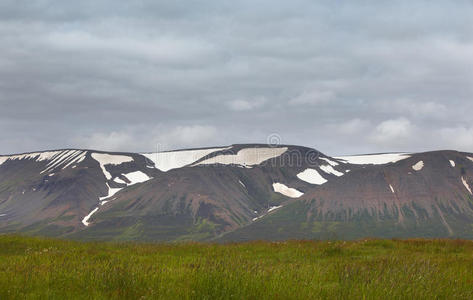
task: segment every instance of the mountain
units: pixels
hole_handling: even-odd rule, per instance
[[[335,157],[329,157],[314,149],[299,146],[246,144],[225,147],[194,149],[155,153],[115,153],[91,150],[68,149],[4,156],[0,156],[0,232],[52,236],[86,240],[201,241],[241,241],[259,239],[279,240],[292,239],[352,239],[366,237],[447,237],[473,238],[473,154],[451,151],[441,151],[421,153],[399,153]]]

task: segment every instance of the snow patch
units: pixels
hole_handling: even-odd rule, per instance
[[[394,163],[408,158],[412,155],[405,153],[390,153],[386,154],[376,154],[362,155],[348,156],[334,157],[335,159],[342,160],[350,164],[364,165],[365,164],[381,165],[383,164]]]
[[[297,175],[298,178],[302,180],[311,184],[314,184],[321,185],[327,182],[327,180],[321,176],[317,170],[309,168],[298,174]]]
[[[239,182],[242,186],[246,188],[245,184],[240,180],[239,181]]]
[[[464,178],[465,177],[461,177],[462,182],[465,187],[469,192],[469,193],[473,195],[472,191],[468,183]]]
[[[318,159],[323,160],[327,162],[327,164],[328,162],[330,166],[335,167],[333,166],[338,166],[339,164],[340,163],[331,160],[327,158],[320,158]]]
[[[10,160],[33,160],[37,162],[48,161],[47,168],[40,173],[44,173],[60,166],[63,166],[71,160],[76,158],[76,155],[85,157],[87,151],[77,150],[55,150],[57,151],[52,151],[29,153],[16,155],[0,156],[0,165]],[[70,165],[66,165],[63,169],[69,166]]]
[[[197,164],[198,165],[218,164],[229,165],[234,165],[251,166],[258,165],[262,163],[267,160],[278,157],[284,153],[289,149],[286,147],[279,148],[248,148],[242,149],[236,154],[225,154],[216,156],[203,161]]]
[[[6,214],[0,214],[0,217],[2,217],[6,216]]]
[[[284,206],[281,205],[279,206],[273,206],[269,208],[267,212],[269,213],[270,212],[280,208]]]
[[[91,211],[88,215],[83,218],[82,222],[85,226],[89,226],[90,223],[88,222],[92,216],[92,215],[98,211],[99,207],[96,207],[95,209]]]
[[[414,166],[413,164],[412,168],[413,170],[418,171],[422,170],[424,166],[424,162],[422,161],[417,162]]]
[[[105,168],[106,165],[120,165],[120,164],[133,161],[133,158],[129,156],[118,155],[114,155],[98,153],[92,153],[91,155],[93,159],[94,159],[98,162],[99,162],[101,168],[107,180],[111,180],[112,176]]]
[[[394,195],[395,193],[393,186],[390,184],[389,185],[390,189],[391,190]]]
[[[466,156],[468,157],[466,158],[473,162],[473,157]]]
[[[140,171],[136,171],[134,172],[133,172],[125,174],[124,175],[130,182],[131,183],[127,184],[128,186],[147,181],[153,178],[150,177],[146,174]]]
[[[339,177],[344,175],[345,174],[336,170],[331,166],[329,165],[325,165],[327,166],[320,166],[320,169],[326,173],[328,174],[332,174]]]
[[[0,157],[0,165],[1,165],[10,158],[8,157]]]
[[[118,178],[114,178],[113,181],[120,184],[126,184],[126,182],[121,179],[117,177]]]
[[[287,187],[287,186],[281,183],[273,183],[273,188],[275,192],[282,194],[285,196],[292,198],[298,198],[302,196],[304,194],[296,189]]]
[[[108,192],[107,196],[101,197],[99,197],[99,200],[102,201],[105,199],[107,199],[113,196],[118,192],[123,189],[121,188],[111,188],[107,182],[106,184],[108,188]]]
[[[456,163],[455,165],[455,161],[451,160],[449,160],[451,166],[454,167],[455,167]]]
[[[156,168],[164,172],[174,169],[183,167],[191,164],[214,152],[226,150],[232,147],[227,147],[225,148],[217,148],[209,149],[193,150],[177,151],[165,152],[142,154],[142,155],[154,162]]]

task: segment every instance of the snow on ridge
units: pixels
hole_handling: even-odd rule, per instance
[[[176,151],[164,152],[152,153],[140,154],[154,162],[156,168],[164,172],[174,169],[183,167],[191,164],[214,152],[226,150],[232,147],[227,147],[223,148],[202,149],[194,150],[188,150]]]
[[[71,149],[69,150],[59,150],[40,152],[36,152],[21,154],[2,156],[0,156],[0,166],[4,163],[9,160],[33,160],[37,162],[48,161],[45,169],[41,171],[41,174],[55,169],[61,167],[65,169],[74,163],[80,163],[85,157],[88,151],[82,150],[77,150]]]
[[[451,160],[449,160],[451,166],[454,167],[456,166],[455,161]]]
[[[87,151],[79,150],[67,150],[62,153],[55,156],[54,157],[47,165],[46,169],[40,172],[43,173],[55,170],[57,168],[62,167],[62,169],[65,169],[75,163],[77,164],[81,162],[85,157],[87,153]]]
[[[321,176],[319,172],[317,170],[309,168],[298,174],[297,175],[298,178],[302,180],[311,184],[314,184],[321,185],[327,182],[327,180]]]
[[[424,166],[424,162],[422,160],[418,162],[414,165],[412,167],[413,170],[418,171],[422,170]]]
[[[38,162],[48,160],[50,160],[55,156],[67,150],[54,150],[56,151],[35,152],[22,154],[8,155],[4,155],[0,156],[0,165],[2,164],[8,160],[33,160],[33,159]]]
[[[303,194],[303,193],[294,188],[290,188],[287,186],[281,183],[273,183],[273,187],[274,191],[288,197],[293,198],[298,198],[302,196]]]
[[[473,194],[473,193],[471,189],[471,188],[468,183],[464,178],[463,175],[461,178],[462,182],[465,187],[469,192],[472,196]]]
[[[409,158],[411,155],[407,153],[389,153],[385,154],[375,154],[361,155],[347,156],[333,157],[338,160],[342,160],[350,164],[363,165],[368,164],[377,165],[381,165],[391,163],[393,163]]]
[[[106,170],[105,165],[120,165],[120,164],[133,161],[133,158],[130,156],[118,155],[114,155],[99,153],[92,153],[91,155],[93,159],[94,159],[99,163],[102,170],[107,180],[111,180],[112,179],[112,175]]]
[[[265,161],[278,157],[285,153],[289,149],[286,147],[282,147],[274,148],[268,147],[270,148],[246,148],[239,150],[237,154],[222,154],[205,160],[196,164],[197,165],[221,164],[226,165],[239,165],[248,167],[261,164]]]
[[[328,174],[332,174],[339,177],[344,175],[345,174],[336,170],[331,166],[329,165],[325,165],[327,166],[320,166],[320,169],[326,173]]]
[[[327,162],[330,166],[335,167],[333,166],[338,166],[339,164],[340,163],[331,160],[327,158],[320,158],[318,159],[323,160]]]

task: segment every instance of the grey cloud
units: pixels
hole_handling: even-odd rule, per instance
[[[41,1],[1,1],[0,6],[0,106],[0,153],[18,152],[69,146],[107,148],[126,151],[152,151],[159,139],[170,147],[189,147],[248,142],[265,142],[267,135],[275,132],[283,137],[283,142],[315,147],[328,154],[388,151],[417,151],[445,148],[473,151],[473,145],[467,142],[473,125],[470,115],[473,105],[473,5],[471,1],[458,1],[454,4],[425,1],[361,1],[357,3],[298,1],[144,1],[119,3],[110,1]],[[392,120],[406,120],[409,124],[402,138],[380,138],[405,123]],[[419,141],[414,138],[417,134],[426,137]]]

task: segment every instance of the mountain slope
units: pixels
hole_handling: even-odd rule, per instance
[[[71,149],[4,156],[0,156],[0,232],[18,232],[92,240],[147,240],[152,241],[203,240],[234,241],[260,239],[278,240],[300,238],[359,238],[367,236],[384,237],[454,237],[473,238],[473,155],[454,151],[443,151],[407,154],[383,154],[332,158],[310,148],[286,145],[271,147],[267,145],[248,144],[224,147],[173,151],[160,153],[110,153],[92,150],[79,150]]]
[[[473,200],[471,189],[473,182],[473,162],[470,154],[451,151],[440,151],[426,153],[412,154],[396,162],[378,165],[364,165],[335,180],[331,181],[308,192],[298,201],[280,209],[266,218],[238,230],[220,238],[226,240],[308,238],[322,239],[329,238],[340,238],[347,239],[367,237],[450,237],[473,238]]]

